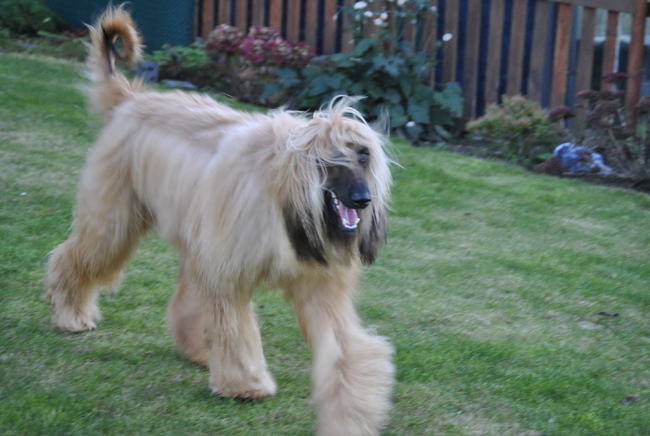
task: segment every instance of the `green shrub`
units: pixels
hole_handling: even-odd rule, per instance
[[[513,162],[527,166],[550,157],[555,147],[567,139],[567,133],[560,126],[548,120],[548,113],[536,103],[519,95],[509,97],[504,95],[502,103],[488,107],[485,115],[478,119],[469,123],[467,127],[470,132],[492,141],[494,152],[504,158]]]
[[[4,28],[16,34],[27,35],[35,35],[40,31],[53,32],[61,30],[64,26],[63,21],[53,11],[48,8],[43,0],[0,0],[0,28]]]
[[[356,47],[353,53],[346,54],[342,53],[315,58],[310,65],[299,71],[287,69],[276,69],[280,81],[266,85],[265,96],[272,95],[282,89],[288,89],[290,94],[294,96],[294,105],[303,109],[314,109],[340,94],[362,95],[367,97],[358,103],[359,110],[371,119],[380,117],[382,111],[389,111],[392,130],[415,142],[431,142],[447,135],[444,128],[453,126],[455,118],[462,114],[462,99],[460,87],[454,83],[444,85],[438,91],[426,84],[431,65],[423,52],[412,54],[404,47],[399,55],[385,55],[376,40],[364,39]]]
[[[434,142],[449,136],[447,129],[454,127],[455,121],[462,113],[462,94],[458,84],[453,83],[432,87],[430,82],[431,70],[435,65],[434,54],[424,51],[421,30],[428,15],[435,13],[435,8],[430,8],[427,1],[411,0],[392,4],[378,10],[369,10],[367,2],[357,2],[353,8],[343,7],[341,11],[350,15],[355,42],[355,50],[351,53],[341,53],[314,58],[308,66],[301,70],[275,68],[279,81],[266,85],[263,97],[271,96],[283,90],[287,90],[292,99],[292,105],[301,109],[314,109],[325,103],[338,94],[361,95],[366,97],[357,106],[369,119],[379,118],[384,110],[390,113],[391,130],[417,143]],[[406,22],[413,22],[417,30],[414,44],[406,40],[401,33]],[[373,38],[363,38],[363,27],[371,21],[379,30]],[[396,23],[395,27],[388,26],[392,18]]]
[[[188,81],[200,88],[219,88],[220,80],[220,74],[212,65],[209,58],[204,49],[204,45],[199,42],[195,42],[186,47],[165,45],[161,50],[154,51],[148,58],[158,63],[159,67],[159,80],[167,79],[172,80]]]

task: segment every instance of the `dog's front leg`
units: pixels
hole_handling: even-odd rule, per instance
[[[222,396],[252,400],[266,397],[276,393],[276,385],[268,370],[264,354],[258,325],[251,301],[251,292],[247,291],[242,292],[238,289],[227,289],[223,287],[216,292],[202,292],[202,313],[208,349],[208,364],[210,372],[209,384],[214,394]]]
[[[391,360],[392,348],[384,339],[368,334],[361,325],[352,302],[350,284],[355,282],[354,273],[350,273],[351,278],[344,273],[324,276],[320,283],[314,283],[313,279],[291,292],[301,330],[313,350],[312,386],[312,399],[318,411],[318,435],[377,435],[386,419],[390,403],[394,370]]]

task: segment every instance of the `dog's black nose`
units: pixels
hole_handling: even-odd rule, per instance
[[[353,204],[355,209],[362,209],[368,206],[371,201],[369,192],[365,191],[366,192],[356,192],[352,193],[351,198]]]

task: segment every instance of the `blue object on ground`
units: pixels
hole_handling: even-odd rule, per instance
[[[171,88],[193,89],[197,89],[197,87],[193,84],[189,82],[185,81],[168,80],[164,80],[160,83],[163,83]]]
[[[154,61],[142,61],[139,65],[136,71],[136,76],[140,77],[147,83],[154,83],[158,82],[158,78],[159,70],[158,63]]]
[[[581,172],[597,172],[605,174],[611,174],[614,172],[611,168],[604,164],[603,158],[601,154],[591,151],[584,147],[578,146],[572,143],[568,142],[556,147],[553,154],[560,162],[564,171],[572,173]]]

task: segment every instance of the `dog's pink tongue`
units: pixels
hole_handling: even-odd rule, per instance
[[[358,215],[356,210],[347,208],[341,201],[339,204],[339,209],[338,209],[342,224],[346,227],[352,228],[356,228],[358,220]]]

